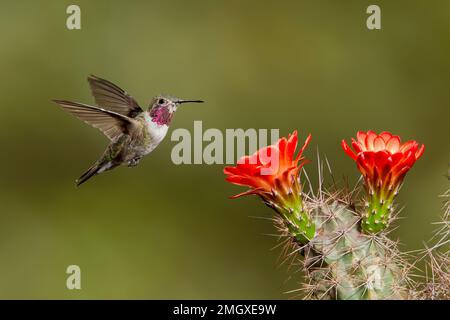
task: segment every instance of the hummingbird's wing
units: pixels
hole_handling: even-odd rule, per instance
[[[73,102],[62,100],[52,100],[66,110],[83,121],[99,129],[111,140],[113,140],[122,134],[127,134],[135,128],[136,128],[136,121],[133,119],[121,114],[108,110],[75,102]]]
[[[102,79],[91,74],[88,78],[92,93],[98,106],[126,116],[131,118],[135,117],[143,111],[134,98],[122,89],[116,85],[104,79]]]

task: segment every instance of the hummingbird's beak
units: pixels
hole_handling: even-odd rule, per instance
[[[202,100],[179,100],[175,102],[176,104],[191,103],[204,103],[204,101]]]

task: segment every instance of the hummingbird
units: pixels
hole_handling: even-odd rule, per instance
[[[162,141],[166,135],[174,114],[179,106],[186,103],[203,103],[203,100],[182,100],[168,95],[158,95],[152,99],[147,110],[143,110],[132,96],[118,86],[104,79],[90,75],[88,81],[97,106],[63,100],[52,100],[64,109],[78,118],[103,132],[110,141],[108,146],[101,157],[76,180],[76,185],[79,186],[94,176],[122,165],[132,167],[137,166],[142,157],[152,152]]]

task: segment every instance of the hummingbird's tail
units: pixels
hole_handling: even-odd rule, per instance
[[[97,161],[97,162],[93,164],[90,168],[85,171],[76,182],[76,186],[78,187],[92,177],[105,171],[110,170],[118,166],[118,163],[117,163],[113,161]]]
[[[100,166],[96,163],[84,172],[76,181],[76,186],[78,187],[92,177],[99,173]]]

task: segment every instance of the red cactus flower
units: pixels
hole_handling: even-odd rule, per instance
[[[227,175],[226,181],[238,185],[247,186],[251,189],[230,198],[236,198],[245,195],[255,194],[260,196],[266,204],[282,216],[297,239],[301,241],[309,240],[314,236],[315,228],[310,219],[308,213],[304,210],[302,202],[300,181],[299,180],[300,170],[306,162],[302,155],[303,152],[311,140],[310,134],[296,156],[295,152],[298,142],[297,131],[295,131],[287,137],[289,138],[282,137],[276,144],[268,146],[259,150],[251,156],[243,156],[234,167],[225,167],[223,172]]]
[[[305,163],[303,160],[302,153],[311,140],[311,135],[308,136],[303,146],[295,157],[294,154],[298,142],[297,131],[295,131],[286,138],[284,137],[278,140],[277,144],[268,146],[259,150],[251,156],[245,156],[240,159],[235,167],[225,167],[224,172],[227,176],[226,181],[238,185],[249,186],[251,189],[243,193],[231,197],[236,198],[244,195],[253,194],[261,194],[272,192],[287,192],[291,185],[293,179],[296,179],[301,168]]]
[[[376,188],[386,188],[391,190],[398,186],[402,181],[407,172],[422,155],[424,151],[424,144],[419,148],[417,141],[409,141],[402,144],[399,136],[394,136],[388,132],[383,132],[378,135],[372,131],[366,132],[357,132],[357,140],[352,139],[352,144],[354,151],[350,149],[345,140],[342,140],[342,147],[347,154],[357,163],[358,168],[364,177],[368,186],[373,190]]]
[[[342,148],[356,163],[359,170],[363,176],[370,197],[369,202],[369,210],[368,215],[373,214],[373,225],[367,226],[375,230],[381,229],[381,225],[387,225],[393,199],[407,172],[422,155],[424,151],[424,145],[420,145],[415,141],[408,141],[402,144],[399,136],[395,136],[388,132],[383,132],[378,135],[374,131],[362,132],[357,132],[357,139],[352,139],[352,144],[353,150],[349,147],[345,140],[342,140]]]

